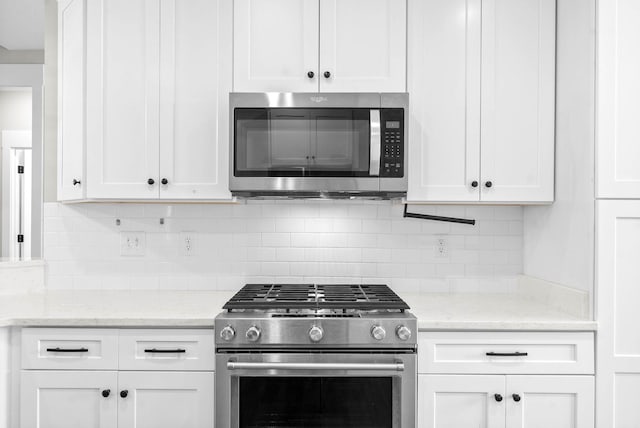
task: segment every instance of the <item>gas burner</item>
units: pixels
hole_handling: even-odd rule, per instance
[[[300,309],[323,310],[331,309],[346,311],[352,310],[365,311],[381,310],[402,312],[410,307],[401,299],[387,285],[331,284],[247,284],[222,307],[228,311],[247,310],[272,310],[276,309],[293,310]]]

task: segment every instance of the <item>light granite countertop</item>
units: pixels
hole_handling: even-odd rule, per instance
[[[0,326],[25,326],[178,327],[213,327],[215,317],[234,292],[188,291],[51,291],[0,295]],[[598,327],[595,321],[576,317],[514,293],[487,294],[483,293],[439,294],[414,294],[400,293],[402,298],[411,306],[411,312],[417,317],[419,330],[541,330],[594,331]]]

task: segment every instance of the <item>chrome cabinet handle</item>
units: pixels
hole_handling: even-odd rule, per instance
[[[314,363],[259,363],[241,362],[227,361],[227,370],[325,370],[360,370],[383,371],[404,371],[404,363]]]
[[[186,350],[181,348],[171,349],[162,349],[152,348],[150,349],[145,349],[144,352],[147,353],[186,353]]]
[[[381,125],[380,110],[372,109],[370,112],[370,156],[369,175],[374,176],[379,176],[380,168],[381,144]]]
[[[505,353],[497,352],[486,352],[486,356],[490,356],[507,357],[511,356],[516,357],[521,357],[528,356],[528,352],[509,352]]]

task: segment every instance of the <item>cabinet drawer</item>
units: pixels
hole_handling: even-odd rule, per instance
[[[101,369],[110,370],[117,369],[118,359],[118,331],[111,329],[57,328],[25,328],[22,332],[22,369],[46,369],[83,370],[90,369],[97,370]]]
[[[524,333],[504,332],[454,332],[450,333],[438,332],[421,332],[418,339],[419,373],[483,374],[594,374],[594,345],[593,332],[556,333],[546,333],[528,332]]]
[[[215,365],[214,330],[177,330],[167,329],[139,330],[120,330],[119,357],[119,370],[183,370],[214,371]]]

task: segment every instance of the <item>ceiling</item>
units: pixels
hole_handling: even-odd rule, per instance
[[[44,50],[44,4],[45,0],[0,0],[0,46],[10,50]]]

